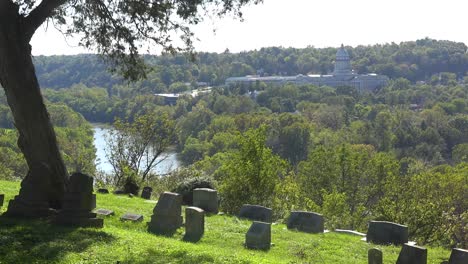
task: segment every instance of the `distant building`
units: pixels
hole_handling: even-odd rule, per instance
[[[352,69],[349,55],[343,45],[341,45],[336,54],[334,73],[327,75],[302,75],[302,74],[295,76],[270,76],[264,77],[256,76],[232,77],[228,78],[225,83],[227,86],[231,86],[239,84],[254,84],[258,82],[263,82],[269,84],[283,84],[287,83],[304,84],[311,84],[319,86],[323,86],[324,85],[333,87],[346,86],[355,87],[359,92],[368,91],[373,91],[376,89],[387,85],[389,79],[387,76],[374,74],[356,74]]]
[[[186,95],[190,96],[194,98],[201,95],[206,94],[211,92],[212,88],[210,87],[206,87],[204,88],[203,88],[192,90],[188,92],[178,93],[167,93],[155,94],[156,97],[159,97],[164,99],[164,104],[167,105],[176,105],[177,101],[180,96]]]

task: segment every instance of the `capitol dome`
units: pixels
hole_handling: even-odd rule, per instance
[[[343,45],[339,48],[336,54],[335,66],[334,75],[348,75],[352,74],[352,70],[350,62],[350,58],[349,55]]]

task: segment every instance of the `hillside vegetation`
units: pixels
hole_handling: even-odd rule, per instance
[[[184,230],[183,226],[173,237],[156,236],[147,232],[145,223],[149,220],[156,202],[122,196],[97,194],[97,207],[115,210],[116,215],[105,219],[105,227],[101,229],[68,228],[54,226],[43,220],[12,220],[0,217],[0,263],[146,263],[344,263],[367,263],[367,249],[377,247],[383,251],[384,263],[395,263],[400,250],[399,246],[380,246],[366,243],[358,236],[334,233],[310,234],[287,230],[285,224],[273,224],[272,229],[272,248],[268,251],[249,250],[244,248],[245,235],[252,222],[228,215],[209,216],[205,218],[205,235],[198,243],[191,243],[182,241]],[[428,246],[428,263],[437,264],[449,258],[449,250]],[[0,193],[6,193],[6,202],[18,193],[19,182],[0,181]],[[139,223],[121,222],[118,218],[126,212],[138,213],[144,215],[144,221]],[[2,213],[7,208],[1,208]]]

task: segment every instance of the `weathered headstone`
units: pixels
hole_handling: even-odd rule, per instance
[[[93,177],[80,173],[73,173],[70,178],[67,192],[65,194],[63,206],[62,210],[60,211],[55,220],[56,224],[69,226],[92,227],[103,227],[103,219],[96,218],[96,213],[91,212],[95,206],[95,197],[93,194]]]
[[[204,216],[205,214],[203,209],[196,207],[187,207],[185,210],[185,231],[184,240],[195,242],[199,241],[203,235],[204,233]]]
[[[300,231],[311,233],[324,233],[324,219],[322,215],[317,213],[312,212],[298,211],[292,211],[287,221],[287,229],[296,229]]]
[[[453,248],[450,255],[449,264],[464,264],[468,263],[468,250],[464,249],[457,248]]]
[[[206,188],[198,188],[193,190],[193,206],[198,207],[202,209],[206,212],[217,214],[218,212],[218,196],[217,191],[212,189]]]
[[[4,202],[4,196],[5,198],[4,194],[0,194],[0,207],[2,207]]]
[[[143,221],[143,216],[138,214],[129,213],[125,213],[120,219],[122,221],[127,221],[138,222]]]
[[[114,215],[114,211],[106,209],[100,209],[93,211],[98,215],[105,216],[109,216]]]
[[[182,224],[181,208],[182,202],[182,197],[180,194],[168,192],[165,192],[161,194],[159,199],[153,211],[153,215],[151,216],[151,220],[148,224],[148,230],[153,233],[167,235],[172,235]]]
[[[427,264],[427,249],[425,248],[405,243],[402,248],[399,254],[396,264]]]
[[[239,217],[244,218],[251,219],[249,220],[264,222],[271,223],[272,221],[272,209],[257,205],[252,205],[246,204],[242,206],[240,210]]]
[[[141,198],[149,200],[147,199],[151,199],[151,195],[153,190],[152,189],[152,188],[147,186],[145,187],[144,187],[142,191]]]
[[[96,191],[99,193],[104,194],[109,194],[109,190],[104,188],[100,188]]]
[[[270,248],[271,242],[271,224],[269,223],[254,221],[246,234],[245,246],[250,249],[259,249],[266,250]]]
[[[48,166],[44,163],[34,163],[28,173],[21,183],[21,188],[19,194],[13,199],[9,201],[8,208],[4,215],[11,217],[41,217],[50,216],[56,214],[56,210],[50,209],[50,204],[51,202],[48,195],[52,189],[50,179],[52,173]]]
[[[368,264],[382,264],[383,262],[383,255],[381,250],[374,248],[368,250]]]
[[[407,243],[408,241],[408,227],[406,226],[390,222],[382,221],[370,221],[366,238],[366,241],[369,242],[379,244],[393,244],[397,245]]]

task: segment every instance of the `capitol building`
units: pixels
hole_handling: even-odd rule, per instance
[[[343,45],[341,45],[336,54],[335,67],[333,73],[326,75],[302,75],[302,74],[295,76],[269,76],[265,77],[257,76],[233,77],[228,78],[225,83],[227,86],[231,86],[241,84],[254,84],[257,82],[263,82],[267,84],[276,84],[281,85],[286,83],[303,84],[311,84],[319,86],[329,86],[333,87],[346,86],[350,86],[356,88],[359,92],[372,91],[384,86],[388,83],[389,79],[387,76],[372,73],[368,74],[356,74],[352,69],[349,55]]]

